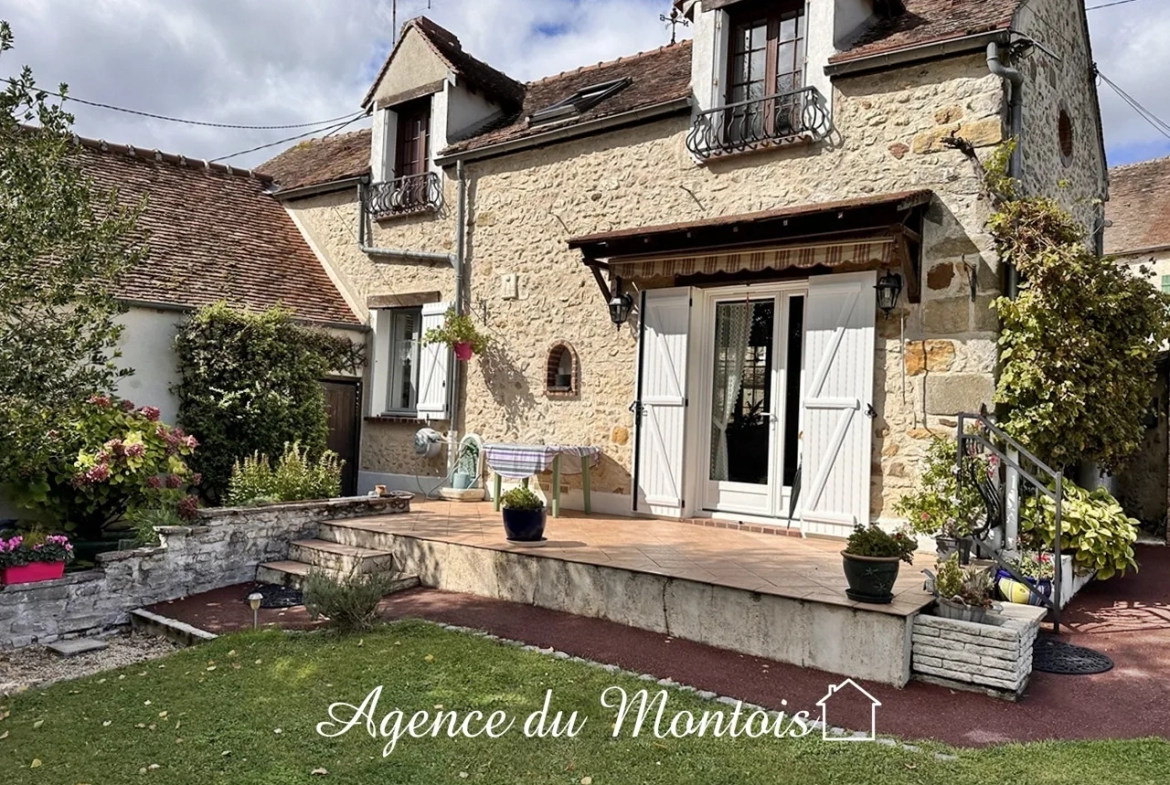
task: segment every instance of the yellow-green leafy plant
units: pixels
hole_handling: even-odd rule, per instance
[[[258,504],[332,499],[340,495],[342,462],[334,452],[326,450],[313,460],[308,449],[295,442],[286,445],[283,454],[274,466],[267,456],[257,453],[235,462],[229,482],[226,501],[229,506],[253,506]]]
[[[1061,520],[1061,553],[1072,553],[1076,572],[1083,575],[1095,572],[1098,579],[1108,579],[1138,568],[1133,547],[1138,535],[1139,522],[1127,516],[1118,501],[1105,489],[1098,489],[1091,492],[1065,481]],[[1021,508],[1020,533],[1036,550],[1051,551],[1055,544],[1055,501],[1046,495],[1038,495],[1025,500]]]

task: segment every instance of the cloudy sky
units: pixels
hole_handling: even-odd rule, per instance
[[[163,115],[237,125],[278,125],[314,122],[353,114],[391,45],[392,0],[74,0],[0,0],[0,18],[11,22],[17,48],[0,59],[0,76],[10,76],[27,63],[45,88],[66,82],[75,97]],[[460,36],[466,49],[519,79],[527,80],[668,43],[669,30],[657,17],[669,8],[669,0],[431,0],[398,0],[398,23],[423,11]],[[1170,46],[1170,1],[1135,0],[1089,12],[1100,71],[1160,118],[1170,123]],[[234,130],[175,124],[73,104],[78,134],[203,158],[216,158],[283,139],[303,130]],[[1111,165],[1170,154],[1170,139],[1145,121],[1104,84],[1101,95]],[[260,164],[288,143],[228,160],[243,167]],[[1117,0],[1085,0],[1091,8]]]

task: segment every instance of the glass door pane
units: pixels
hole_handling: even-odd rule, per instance
[[[772,417],[772,399],[773,339],[776,309],[774,300],[730,302],[716,304],[709,468],[709,480],[766,486],[770,483],[770,441]]]

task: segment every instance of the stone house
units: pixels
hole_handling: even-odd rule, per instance
[[[692,23],[693,40],[521,84],[465,52],[457,37],[424,17],[408,22],[363,103],[373,114],[372,130],[300,144],[261,167],[280,184],[276,193],[352,308],[371,328],[360,487],[434,488],[451,468],[443,458],[418,458],[412,437],[425,425],[457,435],[475,432],[488,441],[599,446],[604,458],[593,474],[593,507],[602,512],[720,520],[759,528],[780,523],[813,534],[845,536],[856,522],[894,518],[893,504],[911,485],[926,439],[953,429],[953,415],[990,403],[995,379],[997,323],[989,304],[1014,284],[1010,271],[1000,269],[983,227],[988,212],[974,165],[947,141],[960,136],[985,155],[1009,136],[1020,141],[1012,166],[1026,191],[1052,193],[1097,233],[1108,182],[1084,8],[1055,0],[772,0],[679,0]],[[493,343],[485,355],[463,363],[419,339],[449,308],[468,314]],[[569,476],[564,504],[580,508],[583,494]]]
[[[1128,264],[1138,275],[1144,266],[1151,283],[1164,292],[1170,292],[1170,226],[1166,219],[1170,214],[1170,157],[1110,168],[1110,200],[1105,214],[1108,220],[1104,238],[1105,252]],[[1147,430],[1141,451],[1116,479],[1116,493],[1129,514],[1141,520],[1148,530],[1164,531],[1170,502],[1170,355],[1164,354],[1160,366],[1158,383],[1147,419]]]

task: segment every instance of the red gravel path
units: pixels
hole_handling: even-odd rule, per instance
[[[1139,553],[1142,573],[1087,587],[1066,613],[1067,640],[1107,653],[1116,662],[1113,672],[1094,676],[1064,676],[1036,673],[1024,702],[1014,703],[919,683],[900,690],[879,685],[864,684],[883,704],[877,715],[879,732],[909,739],[935,739],[963,747],[1019,741],[1161,737],[1170,737],[1170,585],[1170,548],[1143,548]],[[391,596],[381,606],[386,619],[415,617],[480,629],[504,637],[661,677],[775,709],[806,710],[818,717],[817,703],[839,676],[738,654],[605,621],[477,597],[417,589]],[[252,587],[247,584],[152,607],[154,611],[219,633],[251,627],[251,612],[242,601]],[[835,701],[829,723],[858,729],[869,727],[868,707],[855,703],[842,707]],[[282,612],[261,611],[261,623],[300,628],[313,625],[301,608]]]

